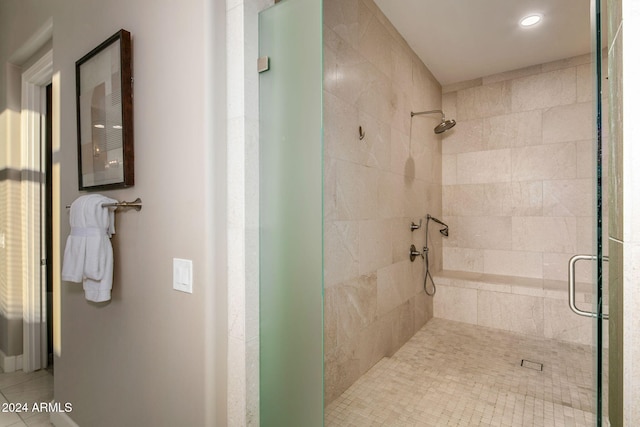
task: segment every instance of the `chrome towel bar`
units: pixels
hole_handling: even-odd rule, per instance
[[[137,211],[140,211],[142,208],[142,202],[140,198],[137,198],[133,201],[129,202],[125,201],[121,201],[114,203],[106,203],[101,206],[104,208],[110,207],[123,208],[133,208]],[[67,204],[66,208],[68,209],[72,206]]]

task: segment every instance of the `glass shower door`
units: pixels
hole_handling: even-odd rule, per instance
[[[607,222],[606,201],[603,190],[607,168],[603,158],[607,144],[603,123],[603,66],[602,25],[604,21],[601,0],[591,0],[592,71],[593,105],[592,126],[593,130],[592,147],[593,167],[593,209],[592,244],[589,252],[573,256],[569,263],[569,305],[574,314],[591,318],[593,335],[592,341],[593,383],[593,394],[592,411],[595,426],[608,425],[608,346],[606,346],[608,323],[608,311],[605,307],[608,287],[608,271],[607,267],[608,257],[606,251],[608,232],[605,226]],[[583,268],[589,265],[592,269],[591,309],[587,310],[579,308],[576,296],[576,271],[579,265]]]
[[[608,260],[603,250],[608,234],[607,230],[603,228],[604,221],[603,194],[603,135],[602,70],[602,31],[601,0],[592,0],[592,21],[593,79],[594,95],[593,99],[594,123],[594,157],[595,161],[594,180],[594,251],[595,259],[592,302],[593,322],[594,385],[595,393],[595,425],[599,427],[603,425],[607,419],[605,411],[608,397],[606,394],[605,379],[606,362],[604,346],[605,328],[609,326],[604,321],[606,315],[603,310],[604,302],[605,285],[608,279],[605,274],[604,262]]]
[[[323,233],[322,58],[322,0],[284,0],[259,14],[260,57],[260,178],[260,425],[265,426],[322,426],[324,417],[323,386]]]

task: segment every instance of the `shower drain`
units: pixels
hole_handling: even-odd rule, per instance
[[[539,371],[543,371],[543,364],[538,362],[535,362],[524,359],[522,359],[521,362],[521,367],[522,367]]]

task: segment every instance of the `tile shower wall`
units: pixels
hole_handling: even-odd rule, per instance
[[[495,75],[443,88],[443,108],[458,120],[457,126],[443,138],[443,213],[451,228],[450,237],[443,242],[444,269],[554,280],[566,280],[568,259],[576,253],[592,253],[593,200],[592,111],[592,67],[590,54]],[[591,280],[590,266],[585,263],[578,268],[577,280],[587,282]]]
[[[640,313],[638,309],[640,302],[640,206],[640,170],[638,166],[640,159],[640,133],[636,122],[640,112],[640,88],[637,77],[640,69],[637,53],[640,42],[640,3],[630,0],[610,0],[608,4],[609,18],[609,85],[611,93],[611,147],[610,228],[611,273],[610,286],[611,291],[610,342],[610,425],[640,425],[640,354]]]
[[[413,243],[420,248],[424,245],[424,228],[411,234],[410,225],[428,212],[435,216],[441,215],[442,189],[441,141],[432,131],[440,116],[421,116],[411,119],[410,112],[441,108],[441,87],[371,0],[324,0],[324,33],[325,79],[324,84],[325,174],[325,374],[326,404],[330,402],[384,356],[390,356],[432,316],[432,302],[422,291],[423,264],[408,260],[409,246]],[[441,268],[441,241],[436,232],[430,245],[435,270]],[[359,139],[359,126],[364,131],[364,139]]]

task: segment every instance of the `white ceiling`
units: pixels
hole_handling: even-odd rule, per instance
[[[591,52],[590,0],[373,0],[397,29],[442,85],[455,83],[493,74],[584,54]],[[532,13],[540,13],[545,16],[542,22],[530,28],[519,27],[520,18]]]

